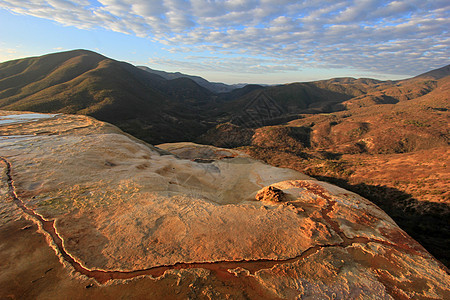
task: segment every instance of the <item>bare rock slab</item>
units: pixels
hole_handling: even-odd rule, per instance
[[[253,298],[290,298],[302,297],[344,299],[354,298],[389,299],[428,298],[441,299],[450,298],[450,279],[447,269],[395,224],[391,218],[369,201],[355,194],[289,169],[276,168],[252,159],[238,151],[188,143],[165,144],[154,147],[132,137],[113,126],[84,116],[56,115],[25,116],[11,112],[1,112],[4,122],[0,124],[0,151],[2,172],[0,190],[0,232],[5,232],[2,244],[7,245],[6,232],[17,232],[6,228],[23,225],[21,218],[34,222],[48,245],[53,248],[66,270],[67,278],[77,278],[77,283],[103,289],[105,296],[114,284],[119,291],[137,292],[140,285],[151,286],[157,291],[163,291],[170,286],[180,285],[178,297],[242,298],[249,294]],[[17,275],[25,258],[15,258],[0,246],[0,257],[7,257],[9,263],[1,269]],[[42,285],[70,285],[61,274],[51,282],[42,277]],[[15,244],[18,249],[26,249],[27,244],[21,240]],[[5,286],[7,279],[0,276],[0,285]],[[43,222],[55,230],[52,234]]]

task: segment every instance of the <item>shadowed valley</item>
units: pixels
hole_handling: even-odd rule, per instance
[[[217,299],[290,299],[298,297],[341,299],[368,297],[380,299],[444,299],[450,296],[448,244],[450,240],[449,122],[450,68],[446,66],[405,80],[387,81],[365,78],[343,78],[269,86],[258,85],[234,86],[209,82],[200,77],[152,70],[113,60],[91,51],[76,50],[0,63],[0,260],[9,262],[0,271],[0,297],[126,298]]]

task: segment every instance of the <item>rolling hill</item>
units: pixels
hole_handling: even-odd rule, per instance
[[[155,70],[145,66],[139,66],[137,67],[150,73],[158,75],[168,80],[176,79],[181,78],[188,78],[192,80],[201,86],[209,90],[214,93],[225,93],[230,92],[235,89],[245,86],[245,84],[238,84],[228,85],[223,83],[217,82],[211,82],[199,76],[196,76],[185,74],[178,72],[167,72],[159,70]]]
[[[357,83],[359,89],[367,93],[341,103],[346,104],[345,110],[327,113],[301,114],[295,119],[283,124],[249,127],[228,123],[221,124],[210,130],[197,141],[204,143],[242,149],[252,156],[275,166],[295,169],[313,177],[333,183],[364,196],[378,205],[384,210],[406,231],[446,264],[450,265],[450,257],[447,250],[450,232],[450,228],[447,221],[450,217],[450,187],[448,166],[450,151],[449,147],[450,135],[450,75],[436,80],[417,78],[392,83],[388,82],[375,82]],[[396,100],[389,103],[366,102],[362,105],[362,98],[370,95],[389,94]],[[353,89],[355,96],[358,93],[353,79],[339,79],[346,90]],[[321,85],[336,84],[336,80],[320,82]],[[430,87],[431,92],[423,87]]]
[[[187,78],[167,80],[159,76],[139,69],[127,63],[116,61],[86,50],[76,50],[72,51],[0,63],[0,108],[4,109],[59,113],[82,114],[113,123],[130,133],[151,143],[156,143],[165,141],[189,139],[193,138],[205,129],[201,121],[202,113],[209,108],[211,92]]]
[[[149,143],[158,144],[167,142],[192,141],[228,148],[240,148],[252,156],[275,166],[291,168],[351,190],[371,200],[391,215],[398,224],[446,264],[450,264],[447,248],[450,230],[446,221],[450,216],[449,176],[448,169],[449,151],[450,65],[405,80],[387,81],[365,78],[339,78],[310,82],[300,82],[275,86],[249,85],[223,93],[214,92],[200,85],[198,77],[178,73],[150,72],[127,63],[116,61],[90,51],[75,50],[0,63],[0,109],[88,115],[114,124],[123,130]]]
[[[111,59],[87,50],[75,50],[0,63],[0,108],[10,110],[23,110],[52,113],[56,112],[89,115],[101,120],[113,123],[131,134],[151,143],[193,140],[217,124],[228,122],[248,128],[256,128],[267,125],[273,125],[296,119],[302,114],[328,113],[361,107],[383,104],[392,104],[417,98],[433,91],[449,71],[446,67],[403,81],[382,81],[371,79],[338,78],[327,80],[272,86],[249,85],[226,93],[216,93],[202,86],[207,81],[195,76],[145,69]]]
[[[271,125],[296,118],[301,114],[330,113],[354,108],[365,107],[382,104],[392,104],[417,98],[432,92],[438,85],[439,79],[421,76],[401,81],[381,81],[372,79],[336,78],[328,80],[281,85],[269,87],[262,87],[239,96],[224,105],[224,110],[230,115],[228,120],[237,125],[248,127],[259,127],[265,125]]]
[[[192,143],[167,143],[155,148],[123,132],[115,126],[86,116],[75,115],[27,113],[0,111],[0,262],[0,299],[411,299],[448,299],[450,294],[450,279],[449,270],[403,230],[380,208],[357,194],[289,169],[273,167],[251,158],[239,151]]]

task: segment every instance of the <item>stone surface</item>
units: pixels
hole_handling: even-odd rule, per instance
[[[89,297],[140,298],[143,288],[152,290],[152,297],[221,299],[226,298],[308,298],[335,299],[362,298],[367,299],[450,298],[450,280],[448,270],[405,233],[378,207],[360,196],[326,183],[317,181],[293,170],[271,167],[236,151],[189,143],[165,144],[154,147],[125,134],[115,127],[84,116],[59,115],[19,117],[1,117],[18,113],[0,112],[0,136],[1,176],[0,189],[0,259],[9,263],[0,265],[0,286],[9,288],[0,291],[0,297],[31,298],[48,297],[84,298]],[[282,192],[284,199],[280,202],[255,200],[257,192],[270,190]]]
[[[269,187],[265,187],[258,192],[255,197],[255,199],[259,201],[270,202],[275,203],[285,201],[286,199],[285,195],[283,191],[277,188],[272,186],[267,186]]]

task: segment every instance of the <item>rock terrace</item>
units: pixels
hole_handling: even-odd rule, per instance
[[[27,242],[18,238],[27,235],[37,242],[44,237],[46,241],[36,248],[43,252],[52,247],[62,264],[48,262],[52,254],[46,253],[42,268],[51,265],[35,282],[40,285],[73,286],[72,292],[81,286],[93,288],[70,296],[125,295],[143,287],[152,287],[154,296],[167,294],[174,298],[246,298],[293,298],[297,297],[340,298],[406,299],[410,298],[437,299],[450,298],[450,279],[447,269],[404,232],[380,209],[362,197],[332,185],[315,180],[295,171],[268,166],[237,151],[190,143],[163,144],[156,148],[125,134],[115,127],[84,116],[56,115],[31,115],[2,111],[0,126],[0,153],[2,170],[0,218],[0,259],[10,262],[1,268],[10,278],[0,277],[0,286],[10,286],[9,294],[19,293],[20,285],[10,283],[11,278],[19,276],[24,264],[39,269],[31,256],[25,261],[5,250],[12,241],[17,253],[29,251]],[[31,236],[35,223],[41,236]],[[52,290],[42,291],[41,296],[52,296]],[[55,279],[52,270],[59,272]]]

